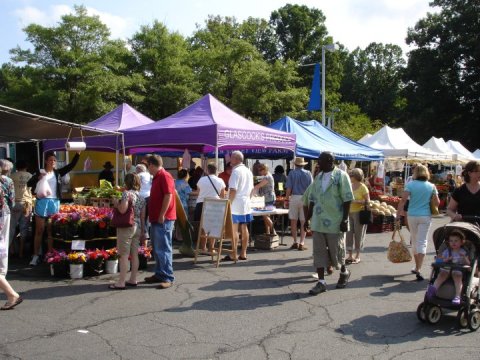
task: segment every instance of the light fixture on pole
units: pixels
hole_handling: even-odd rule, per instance
[[[335,113],[341,112],[339,108],[335,108],[331,110],[331,114],[329,118],[329,123],[328,127],[332,130],[334,130]]]
[[[322,90],[321,94],[322,94],[321,98],[322,102],[322,125],[326,126],[324,125],[326,124],[325,103],[325,50],[331,51],[332,52],[336,50],[336,48],[335,44],[328,44],[326,45],[322,45],[322,69],[321,73],[322,77]]]

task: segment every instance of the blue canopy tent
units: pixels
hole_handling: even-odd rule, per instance
[[[349,139],[325,127],[315,120],[302,121],[296,120],[286,116],[269,125],[270,128],[296,134],[296,156],[312,159],[317,159],[321,152],[326,151],[332,152],[337,160],[377,161],[384,159],[383,151],[374,149]]]

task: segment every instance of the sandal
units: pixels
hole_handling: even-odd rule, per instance
[[[20,296],[17,300],[12,303],[10,303],[6,302],[5,305],[0,308],[0,310],[11,310],[21,303],[23,302],[23,298]]]
[[[131,287],[137,287],[138,285],[138,283],[125,282],[125,285]]]
[[[238,255],[238,259],[241,260],[247,260],[247,257],[239,256]]]
[[[352,260],[351,264],[359,264],[361,262],[360,258],[356,258]]]
[[[236,261],[231,257],[229,256],[231,255],[226,255],[225,257],[220,260],[223,261]]]
[[[115,284],[110,284],[108,287],[109,289],[114,290],[126,290],[126,287],[125,286],[123,287],[116,286]]]
[[[350,264],[354,262],[354,259],[352,258],[347,258],[346,260],[345,258],[345,263],[348,264]]]

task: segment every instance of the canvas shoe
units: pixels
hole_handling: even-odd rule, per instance
[[[340,275],[339,279],[336,286],[337,289],[345,288],[347,286],[351,273],[351,271],[347,269],[345,269],[345,272],[341,272]]]
[[[455,305],[460,305],[461,301],[459,296],[455,296],[452,300],[452,304]]]
[[[31,262],[28,264],[31,266],[35,266],[39,265],[40,261],[40,257],[38,255],[34,255],[32,258]]]
[[[157,289],[165,289],[169,288],[174,284],[171,282],[163,281],[162,283],[161,281],[157,287]]]
[[[309,289],[309,294],[315,296],[319,294],[327,291],[326,284],[322,283],[323,282],[318,281],[316,285],[310,290]]]

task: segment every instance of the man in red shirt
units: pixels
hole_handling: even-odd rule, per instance
[[[218,177],[222,179],[226,185],[226,190],[228,190],[228,185],[229,181],[232,171],[232,167],[230,162],[228,162],[225,167],[224,171],[219,174]]]
[[[155,272],[152,276],[145,278],[145,283],[159,283],[157,289],[165,289],[171,287],[174,282],[172,252],[172,234],[176,217],[175,188],[173,177],[162,167],[163,163],[162,158],[157,155],[152,155],[147,158],[148,169],[153,178],[148,206],[149,219],[151,224],[151,232],[150,236],[153,247],[153,252],[155,260]]]

